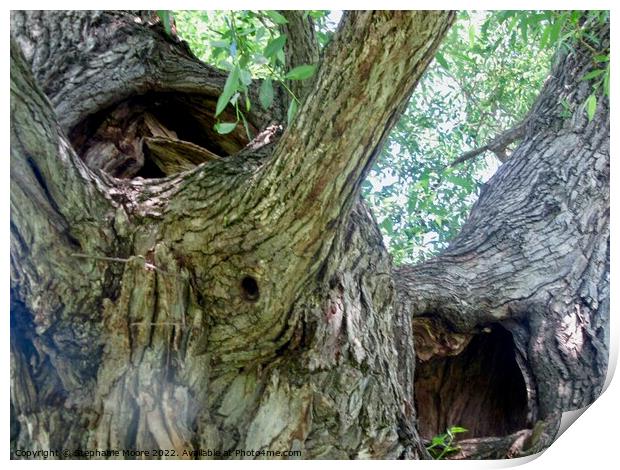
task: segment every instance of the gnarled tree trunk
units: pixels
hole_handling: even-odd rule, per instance
[[[592,45],[577,44],[570,53],[560,52],[547,81],[526,122],[525,139],[486,186],[461,232],[439,257],[417,266],[405,266],[394,270],[400,301],[412,314],[417,353],[416,401],[422,435],[429,437],[455,422],[470,429],[469,437],[501,436],[525,429],[552,429],[557,426],[562,412],[581,408],[595,401],[602,389],[607,371],[609,335],[609,101],[603,96],[591,122],[582,106],[592,91],[592,84],[582,78],[593,68]],[[602,39],[603,47],[609,47],[609,25],[596,25],[591,32]],[[499,453],[482,455],[502,457],[502,441],[512,448],[514,441],[497,439]],[[519,445],[531,433],[520,433]],[[567,118],[566,107],[573,112]],[[489,440],[480,440],[483,448]]]
[[[469,426],[475,440],[462,444],[462,456],[482,457],[533,452],[549,444],[560,412],[589,404],[601,390],[606,368],[608,337],[608,227],[609,103],[603,98],[591,123],[578,108],[588,94],[588,83],[579,80],[591,68],[590,51],[579,49],[559,59],[538,103],[525,140],[489,184],[459,237],[443,255],[421,266],[393,268],[374,219],[359,198],[360,183],[455,16],[450,12],[361,12],[345,14],[335,40],[323,54],[315,81],[295,90],[305,100],[293,125],[282,133],[283,103],[268,113],[255,104],[248,118],[256,137],[249,143],[241,127],[225,137],[213,133],[213,110],[226,76],[197,61],[183,44],[165,35],[157,20],[145,12],[14,12],[12,16],[11,71],[11,448],[15,457],[38,457],[24,450],[58,450],[62,458],[85,456],[75,450],[121,451],[116,457],[426,458],[424,440],[451,423]],[[301,15],[288,12],[288,64],[317,56],[311,30]],[[561,118],[559,97],[576,109],[572,119]],[[123,455],[122,450],[146,451],[150,454]]]

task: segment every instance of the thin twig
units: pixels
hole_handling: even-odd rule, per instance
[[[125,263],[130,262],[132,258],[127,258],[109,257],[96,255],[92,255],[80,253],[72,253],[71,256],[78,258],[92,259],[102,261]],[[138,255],[136,257],[144,261],[145,268],[154,270],[166,275],[183,279],[183,277],[175,273],[170,272],[162,269],[158,267],[151,263],[147,262],[143,256]]]
[[[508,145],[524,137],[526,125],[528,119],[526,118],[519,124],[503,132],[489,143],[483,146],[464,153],[450,164],[449,167],[452,167],[458,164],[474,158],[486,151],[489,150],[494,152],[500,161],[504,162],[507,158],[505,151]]]

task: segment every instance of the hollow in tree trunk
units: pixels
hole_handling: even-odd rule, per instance
[[[471,429],[461,446],[460,457],[481,458],[523,455],[541,450],[552,441],[561,412],[590,404],[600,392],[607,367],[609,304],[609,101],[602,96],[592,121],[580,110],[591,89],[581,78],[592,68],[592,51],[580,46],[558,56],[551,75],[535,105],[523,142],[488,184],[459,236],[441,256],[416,266],[393,267],[375,220],[359,196],[360,184],[455,16],[452,12],[347,12],[333,41],[322,54],[316,78],[296,90],[304,102],[292,126],[283,130],[284,99],[267,113],[258,104],[258,87],[251,89],[250,143],[241,125],[225,137],[213,132],[215,104],[227,77],[196,59],[182,42],[167,35],[149,12],[12,12],[11,23],[11,448],[14,457],[32,457],[23,450],[68,450],[61,458],[81,456],[76,450],[149,451],[116,457],[429,458],[424,441],[454,423]],[[318,55],[311,28],[301,14],[287,12],[289,66]],[[593,31],[608,42],[608,24]],[[561,110],[568,104],[574,112],[567,118]]]

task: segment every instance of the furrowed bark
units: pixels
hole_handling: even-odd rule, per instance
[[[605,365],[608,300],[607,214],[608,102],[603,98],[591,123],[578,111],[570,121],[560,118],[558,95],[577,108],[590,91],[579,79],[591,67],[580,51],[556,67],[556,83],[541,100],[523,144],[490,184],[460,237],[445,255],[424,265],[394,271],[373,217],[358,199],[359,185],[384,138],[453,18],[452,12],[363,12],[350,14],[325,57],[303,108],[280,142],[273,128],[246,147],[242,131],[223,139],[211,133],[213,108],[226,77],[194,59],[182,44],[170,39],[141,12],[14,12],[12,31],[59,118],[43,102],[36,84],[23,73],[13,86],[12,164],[11,273],[11,449],[160,449],[169,454],[129,455],[134,458],[258,458],[236,450],[301,451],[301,458],[428,458],[416,426],[418,405],[423,436],[470,414],[426,405],[437,386],[469,400],[481,419],[462,446],[462,456],[515,456],[539,450],[550,443],[561,410],[594,396]],[[278,119],[254,106],[249,122],[259,131]],[[44,169],[37,173],[22,163],[31,157]],[[56,173],[66,172],[70,180],[64,191]],[[552,352],[550,362],[536,351],[542,344]],[[199,454],[198,449],[219,450],[220,455]],[[157,160],[159,172],[145,166]]]
[[[433,56],[435,50],[454,18],[452,12],[357,12],[347,14],[335,39],[326,52],[313,89],[295,122],[282,138],[271,161],[262,170],[256,189],[249,193],[249,203],[254,205],[257,217],[264,218],[269,214],[271,227],[287,227],[287,260],[296,259],[294,265],[304,265],[308,272],[314,272],[323,258],[330,234],[350,208],[358,194],[361,182],[395,120],[406,104],[412,90]],[[300,285],[291,285],[293,292]],[[263,196],[277,194],[278,198]]]
[[[110,277],[113,273],[100,264],[86,265],[73,257],[74,252],[83,250],[104,253],[116,237],[114,226],[114,207],[108,195],[106,183],[96,178],[76,156],[57,122],[49,102],[36,85],[21,54],[11,40],[11,300],[12,428],[17,432],[14,444],[26,433],[43,446],[62,447],[66,441],[86,432],[88,417],[78,411],[96,387],[94,361],[99,357],[102,345],[100,323],[102,317],[101,298],[107,287],[115,282]]]
[[[270,160],[271,145],[260,142],[232,155],[217,154],[210,139],[202,139],[223,77],[195,61],[181,45],[170,41],[137,14],[76,12],[16,13],[13,18],[14,32],[80,156],[95,166],[84,178],[96,177],[110,210],[96,228],[113,227],[110,237],[89,237],[80,245],[62,247],[57,262],[45,272],[66,269],[80,277],[75,309],[63,275],[51,289],[39,277],[25,284],[22,263],[13,264],[12,421],[13,449],[163,449],[173,458],[209,457],[190,452],[199,449],[301,450],[303,457],[373,458],[420,457],[427,456],[415,429],[412,388],[402,389],[398,368],[399,355],[390,343],[397,323],[389,261],[376,224],[363,206],[353,207],[358,184],[330,210],[332,223],[320,241],[314,224],[309,246],[304,245],[303,217],[293,224],[291,218],[308,210],[288,202],[283,212],[280,204],[315,183],[317,169],[310,165],[306,183],[298,168],[294,173],[299,188],[261,180],[284,170],[282,152]],[[357,83],[358,93],[370,84],[369,101],[387,101],[389,110],[377,117],[362,151],[348,155],[330,171],[349,169],[341,178],[359,180],[385,133],[378,127],[391,123],[431,56],[453,15],[389,16],[383,12],[349,24],[341,40],[379,35],[368,51],[356,49],[350,59],[369,60],[365,69],[372,79]],[[122,166],[104,166],[140,153],[140,142],[159,159],[176,158],[198,145],[207,161],[188,171],[152,178],[153,173],[127,174]],[[419,26],[428,19],[403,70],[389,66],[396,79],[382,84],[372,61],[401,58],[388,43],[391,31],[399,47],[409,40],[395,30],[397,25]],[[48,309],[33,302],[35,292],[46,288],[66,304],[58,313],[64,320],[45,330],[35,329],[38,309],[48,315]],[[31,252],[33,265],[46,264],[39,239],[21,242],[16,230],[12,234],[12,255]],[[334,84],[331,72],[317,78],[315,94],[327,94]],[[42,217],[15,211],[12,221],[18,226]],[[301,110],[297,120],[323,122],[315,107],[308,105],[313,112],[306,118]],[[89,320],[74,324],[79,307],[90,313]],[[331,163],[338,160],[332,152],[348,148],[342,141],[329,150]],[[335,49],[330,56],[337,67],[346,59]],[[346,126],[351,119],[342,111],[332,117]],[[257,116],[252,121],[258,128],[272,121]],[[319,219],[317,201],[311,203],[314,219]],[[199,130],[191,130],[191,117],[200,121]],[[125,179],[118,179],[104,173],[106,167]],[[303,147],[312,160],[312,141]],[[349,112],[364,108],[358,97],[357,106],[347,108]],[[406,344],[404,354],[413,354],[411,342]],[[300,138],[301,127],[288,140]],[[118,73],[128,82],[112,77]]]
[[[491,389],[486,386],[476,393],[476,371],[469,378],[471,390],[458,383],[466,379],[459,370],[459,358],[479,352],[468,360],[469,367],[484,367],[480,378],[491,377],[495,384],[508,380],[521,381],[521,385],[498,387],[497,396],[512,396],[514,400],[526,399],[527,407],[511,405],[513,418],[520,408],[521,423],[508,424],[509,414],[494,416],[499,430],[503,425],[514,431],[520,426],[529,428],[537,421],[562,412],[587,406],[600,395],[606,375],[609,343],[609,99],[600,95],[595,115],[590,122],[584,110],[585,101],[592,91],[592,83],[581,78],[595,67],[591,49],[577,43],[572,51],[558,56],[550,77],[532,110],[523,141],[486,186],[461,232],[439,257],[416,266],[405,266],[396,270],[395,277],[400,298],[412,316],[418,351],[420,378],[424,377],[424,384],[416,382],[416,391],[424,436],[442,431],[441,426],[456,424],[469,427],[483,415],[472,416],[458,404]],[[485,362],[502,330],[511,333],[500,344],[513,344],[503,365]],[[608,24],[591,31],[608,47]],[[573,111],[570,119],[564,116],[562,101]],[[517,365],[521,374],[508,375],[507,369]],[[490,436],[488,431],[477,436]]]
[[[56,121],[49,102],[36,86],[33,78],[15,44],[11,41],[11,195],[12,273],[16,278],[12,288],[35,289],[37,293],[30,291],[30,307],[35,309],[43,331],[55,321],[53,314],[65,309],[64,314],[91,315],[86,306],[79,306],[77,311],[72,311],[63,298],[69,294],[59,294],[49,287],[53,285],[79,296],[77,290],[88,291],[85,286],[94,279],[78,267],[78,262],[70,257],[72,252],[82,249],[101,250],[115,238],[114,229],[101,222],[111,223],[114,213],[114,206],[108,194],[108,185],[91,173],[75,154]]]
[[[149,22],[149,16],[141,12],[109,11],[13,11],[11,17],[11,33],[20,46],[35,78],[51,101],[64,131],[68,133],[85,118],[133,96],[151,93],[178,93],[197,97],[206,102],[212,101],[213,108],[226,80],[226,74],[197,60],[185,44],[166,35],[158,21]],[[254,105],[247,117],[251,125],[262,129],[274,121],[273,115],[282,115],[277,103],[273,113],[266,113],[258,103],[258,85],[254,85],[249,94]],[[229,109],[222,116],[223,120],[236,121]],[[235,132],[243,134],[242,125]]]

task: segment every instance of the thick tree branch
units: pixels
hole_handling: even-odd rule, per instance
[[[609,100],[601,95],[595,117],[590,121],[583,111],[583,104],[591,92],[591,85],[581,78],[593,67],[590,52],[577,47],[575,51],[559,55],[551,75],[534,106],[526,125],[524,139],[512,156],[491,179],[473,209],[461,232],[440,256],[417,266],[404,266],[396,269],[396,285],[401,299],[410,305],[412,316],[427,316],[442,319],[452,332],[477,333],[487,325],[499,322],[512,333],[516,348],[524,359],[523,372],[530,394],[530,408],[540,417],[589,405],[599,394],[605,378],[608,354],[608,340],[605,335],[609,319]],[[577,110],[569,120],[564,116],[562,100]],[[608,29],[603,28],[592,32],[608,42]]]
[[[356,12],[348,15],[338,36],[326,53],[315,83],[292,127],[288,129],[269,160],[261,162],[248,159],[244,167],[239,161],[210,162],[176,183],[172,181],[162,183],[157,191],[168,194],[169,203],[154,203],[149,206],[149,214],[156,213],[163,218],[160,234],[178,242],[176,250],[197,257],[206,257],[199,268],[205,272],[205,285],[225,286],[238,284],[243,273],[250,273],[260,288],[261,295],[257,302],[240,304],[238,318],[253,318],[254,324],[246,340],[258,350],[273,347],[272,342],[287,340],[294,317],[291,308],[299,293],[324,263],[336,234],[357,197],[362,179],[424,70],[455,16],[450,12]],[[221,333],[230,335],[235,332],[227,328]],[[234,352],[247,356],[250,351]]]
[[[99,327],[102,313],[99,304],[106,285],[107,266],[95,262],[87,263],[72,256],[77,252],[106,253],[111,247],[121,224],[114,224],[116,206],[107,195],[109,186],[93,174],[77,157],[60,128],[50,104],[36,84],[16,44],[11,40],[11,154],[10,159],[11,181],[10,195],[11,211],[11,297],[12,347],[14,334],[19,334],[20,348],[31,343],[41,358],[39,377],[48,378],[47,389],[29,395],[28,402],[17,404],[19,413],[33,413],[47,405],[47,401],[74,391],[88,393],[93,383],[93,370],[87,362],[101,342]],[[54,417],[59,426],[66,418]],[[65,417],[70,420],[73,412],[69,412]],[[15,360],[20,361],[20,353],[16,353]]]
[[[12,222],[17,225],[31,223],[29,219],[35,215],[54,227],[53,231],[78,243],[97,234],[99,221],[112,206],[106,195],[106,186],[88,170],[75,154],[56,122],[55,116],[48,101],[36,84],[16,44],[11,40],[11,168],[12,198],[25,197],[31,202],[12,200]],[[23,203],[35,212],[22,218],[17,214],[25,211]]]
[[[225,170],[226,176],[221,172],[227,163],[210,165],[202,174],[187,180],[169,207],[192,207],[200,194],[200,213],[200,219],[215,227],[222,238],[220,249],[230,244],[230,250],[252,250],[252,258],[227,258],[227,263],[236,263],[238,270],[252,270],[265,291],[279,294],[261,296],[260,306],[265,328],[273,332],[272,321],[283,321],[300,289],[324,262],[337,227],[341,224],[357,196],[362,179],[424,70],[454,18],[451,12],[356,12],[348,14],[336,39],[326,53],[314,86],[295,120],[278,145],[271,160],[257,170]],[[184,236],[184,251],[205,251],[204,241],[197,237]],[[236,188],[226,200],[215,198],[221,187]],[[197,210],[189,224],[196,227]],[[255,328],[256,334],[265,337],[260,328]]]
[[[449,455],[449,459],[499,459],[523,457],[541,452],[552,444],[559,428],[561,418],[561,414],[555,414],[544,420],[538,421],[532,429],[524,429],[506,436],[496,436],[462,440],[457,443],[459,450],[454,454]]]
[[[161,26],[146,22],[143,15],[122,11],[12,11],[11,16],[11,33],[21,47],[37,81],[54,106],[63,129],[67,133],[87,117],[130,97],[151,92],[187,94],[200,97],[213,108],[226,80],[226,74],[195,59],[183,43],[174,40],[165,34]],[[257,129],[262,129],[284,113],[279,106],[266,113],[258,103],[258,83],[251,85],[250,96],[253,106],[246,118]],[[234,113],[228,109],[222,116],[224,120],[235,121]],[[242,135],[246,133],[240,124],[236,132]]]
[[[261,197],[266,192],[275,196],[270,199],[270,207],[260,208],[282,214],[277,225],[283,227],[305,225],[304,235],[298,237],[292,248],[296,253],[313,253],[324,236],[324,231],[338,221],[349,209],[365,174],[407,101],[414,87],[431,59],[442,38],[454,19],[454,14],[450,12],[407,11],[403,12],[352,12],[346,14],[336,38],[326,51],[315,85],[293,126],[286,133],[275,152],[273,159],[264,171],[256,194]]]

